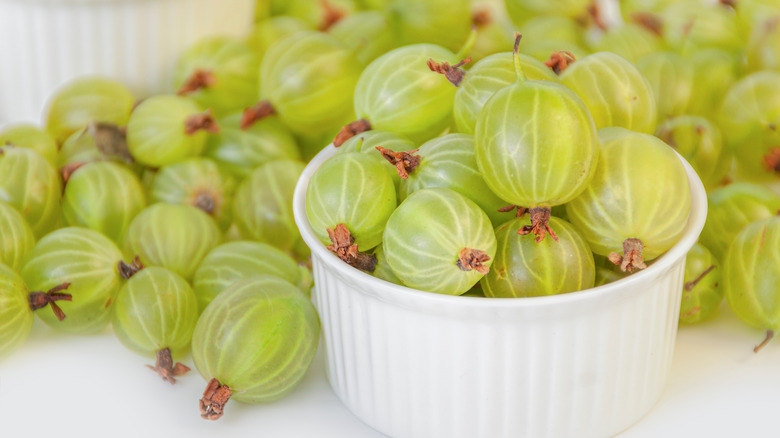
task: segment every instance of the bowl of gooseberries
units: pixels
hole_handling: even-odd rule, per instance
[[[517,436],[612,436],[634,424],[657,403],[666,382],[677,328],[686,254],[697,241],[707,214],[705,187],[691,166],[668,147],[664,153],[678,164],[683,177],[675,181],[681,202],[666,198],[664,184],[631,184],[633,174],[661,173],[643,157],[629,173],[623,168],[610,178],[600,167],[607,161],[630,163],[633,158],[608,147],[610,143],[635,144],[651,137],[619,128],[598,131],[600,149],[591,185],[562,211],[554,209],[545,226],[553,232],[537,243],[528,214],[507,211],[504,223],[491,223],[491,214],[447,185],[420,181],[442,179],[443,170],[430,156],[459,154],[454,143],[469,140],[465,134],[451,134],[428,141],[410,156],[376,149],[377,145],[397,144],[398,136],[378,131],[358,135],[339,147],[327,146],[305,168],[294,191],[293,212],[302,237],[311,250],[315,286],[311,296],[320,314],[328,380],[338,397],[361,420],[389,436],[430,437]],[[652,233],[674,235],[663,251],[650,242],[645,245],[647,267],[626,275],[601,256],[589,253],[582,262],[581,248],[609,246],[605,222],[614,222],[656,240]],[[598,198],[596,184],[632,187],[640,192],[625,212],[625,199],[602,199],[599,208],[575,205],[584,197]],[[399,182],[393,173],[413,160],[418,167]],[[618,280],[594,287],[597,276],[612,276]],[[604,208],[614,213],[609,221],[597,216]],[[590,219],[593,230],[575,231]],[[424,166],[431,168],[434,176],[425,177]],[[682,210],[682,220],[668,210]],[[630,246],[621,257],[628,261]]]

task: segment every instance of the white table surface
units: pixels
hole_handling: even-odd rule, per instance
[[[233,401],[228,404],[225,416],[214,423],[200,419],[197,404],[206,383],[194,370],[172,387],[143,366],[150,361],[125,349],[109,330],[99,335],[79,337],[57,334],[37,320],[32,335],[25,346],[0,364],[0,437],[260,437],[375,438],[384,436],[362,423],[341,404],[327,383],[321,350],[301,385],[284,399],[265,405],[245,405]],[[697,326],[681,327],[669,381],[663,398],[643,420],[619,436],[623,438],[688,437],[745,437],[780,436],[777,416],[780,412],[780,338],[757,355],[752,352],[752,346],[763,338],[763,333],[742,325],[724,305],[716,318]]]

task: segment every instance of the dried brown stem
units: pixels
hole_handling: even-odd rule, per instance
[[[192,205],[210,215],[214,215],[213,214],[217,207],[217,203],[214,196],[209,191],[205,190],[201,190],[194,194]]]
[[[141,270],[145,268],[138,255],[136,255],[130,264],[128,264],[121,260],[117,264],[117,268],[120,275],[123,279],[127,280],[136,274]]]
[[[641,240],[637,238],[628,238],[623,243],[623,256],[616,252],[610,253],[608,257],[609,261],[616,265],[620,265],[621,271],[626,272],[632,272],[636,270],[646,269],[646,265],[643,259],[642,253],[643,249],[643,244]]]
[[[413,154],[420,149],[409,150],[411,151],[396,152],[380,146],[376,146],[376,148],[386,160],[396,167],[399,176],[403,179],[408,179],[409,173],[415,170],[419,164],[421,157]]]
[[[60,321],[64,320],[66,316],[60,307],[56,303],[56,301],[72,301],[72,295],[67,293],[61,293],[61,291],[66,290],[72,284],[68,282],[56,286],[45,292],[40,291],[32,292],[28,295],[28,299],[29,305],[32,311],[38,310],[47,306],[50,306],[53,312],[58,319]]]
[[[767,330],[765,339],[758,345],[754,347],[753,352],[757,353],[762,349],[773,339],[774,335],[774,331],[772,330]]]
[[[551,215],[551,211],[549,208],[539,207],[533,207],[528,210],[530,215],[531,225],[523,226],[517,233],[521,235],[526,235],[532,233],[536,235],[535,242],[542,242],[548,232],[557,243],[558,239],[557,236],[549,225],[549,220]]]
[[[493,19],[489,8],[484,8],[473,12],[472,17],[472,24],[480,28],[488,25],[492,23]]]
[[[190,371],[190,368],[185,365],[178,362],[174,364],[169,347],[159,350],[156,354],[156,361],[155,366],[146,365],[146,367],[156,372],[163,380],[173,384],[177,383],[175,377],[183,375]]]
[[[185,134],[189,135],[193,135],[201,130],[213,133],[218,133],[220,130],[216,120],[209,109],[205,111],[205,112],[188,117],[185,121]]]
[[[663,22],[660,17],[652,13],[646,12],[636,12],[631,15],[630,19],[635,23],[643,27],[649,31],[660,37],[662,36],[663,28]]]
[[[491,260],[487,253],[481,250],[468,248],[463,247],[459,252],[458,259],[456,263],[459,269],[463,271],[468,271],[475,270],[485,276],[489,271],[489,267],[483,264]]]
[[[771,148],[768,153],[764,155],[764,163],[767,169],[776,173],[780,175],[780,146]]]
[[[368,120],[364,119],[359,119],[348,124],[344,126],[336,136],[333,141],[334,147],[339,147],[345,142],[351,138],[363,132],[368,131],[372,129],[370,124]]]
[[[366,272],[373,272],[377,263],[376,257],[365,253],[359,252],[358,245],[354,243],[355,240],[345,225],[341,223],[334,229],[328,227],[327,232],[332,244],[327,246],[328,249],[349,265]]]
[[[63,183],[63,185],[67,185],[68,182],[76,170],[88,163],[82,162],[71,162],[66,164],[60,169],[60,173]]]
[[[559,75],[568,67],[568,65],[576,61],[576,57],[570,52],[566,51],[556,51],[551,54],[550,59],[544,62],[545,65],[553,70],[553,72]]]
[[[222,417],[226,403],[228,402],[232,394],[230,387],[222,384],[216,378],[212,378],[208,384],[199,403],[200,410],[202,418],[214,421]]]
[[[726,7],[729,7],[736,10],[738,4],[738,0],[719,0],[719,4]]]
[[[507,205],[509,206],[502,207],[497,210],[499,212],[510,212],[516,209],[517,209],[516,213],[516,217],[521,217],[528,212],[527,208],[516,205]]]
[[[126,139],[126,127],[106,122],[93,122],[87,125],[86,132],[93,137],[94,144],[97,148],[104,156],[119,159],[128,164],[134,163],[134,159],[129,150]]]
[[[240,128],[243,130],[249,129],[255,122],[270,116],[276,113],[274,108],[269,101],[260,101],[255,105],[244,110],[240,124]]]
[[[715,269],[715,265],[711,265],[696,278],[693,280],[685,283],[684,286],[684,290],[686,291],[690,291],[707,275],[713,270]]]
[[[432,71],[443,75],[447,78],[449,82],[458,87],[464,78],[465,78],[466,72],[458,67],[460,67],[470,62],[472,58],[468,57],[454,65],[444,62],[439,63],[434,61],[433,59],[428,59],[427,64],[428,68]]]
[[[323,10],[323,16],[319,27],[319,31],[326,32],[334,25],[343,19],[347,15],[347,11],[338,7],[328,0],[320,0],[320,4]]]
[[[177,95],[183,96],[192,93],[201,89],[213,87],[217,82],[217,78],[211,70],[196,69],[188,78],[177,91]]]
[[[593,22],[600,30],[604,31],[608,30],[608,26],[606,24],[603,20],[601,13],[600,8],[597,3],[594,1],[587,7],[587,11],[591,18]]]

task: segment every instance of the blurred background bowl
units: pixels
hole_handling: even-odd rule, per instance
[[[128,85],[139,99],[153,94],[172,91],[172,72],[179,55],[188,47],[201,38],[216,35],[227,35],[241,37],[247,33],[253,22],[254,0],[0,0],[0,124],[19,122],[40,122],[48,99],[57,88],[69,80],[86,75],[99,75],[117,79]]]

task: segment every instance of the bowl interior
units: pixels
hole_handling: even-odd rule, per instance
[[[354,284],[361,284],[359,289],[362,293],[378,296],[384,301],[394,301],[408,304],[410,299],[419,304],[472,307],[477,306],[506,308],[508,306],[529,307],[542,306],[556,306],[566,303],[572,304],[586,300],[593,300],[606,295],[629,294],[634,291],[634,285],[643,283],[649,278],[658,276],[683,259],[691,248],[697,241],[706,220],[707,200],[705,188],[695,171],[685,159],[678,154],[687,174],[692,197],[691,209],[683,234],[677,243],[645,269],[620,280],[597,287],[571,293],[539,297],[519,298],[486,298],[438,294],[414,289],[390,283],[372,276],[348,265],[327,250],[315,235],[306,215],[305,197],[310,179],[319,166],[338,151],[331,143],[314,157],[304,170],[296,186],[293,201],[293,210],[296,223],[304,240],[314,255],[327,265],[327,269],[336,270],[342,279]]]

